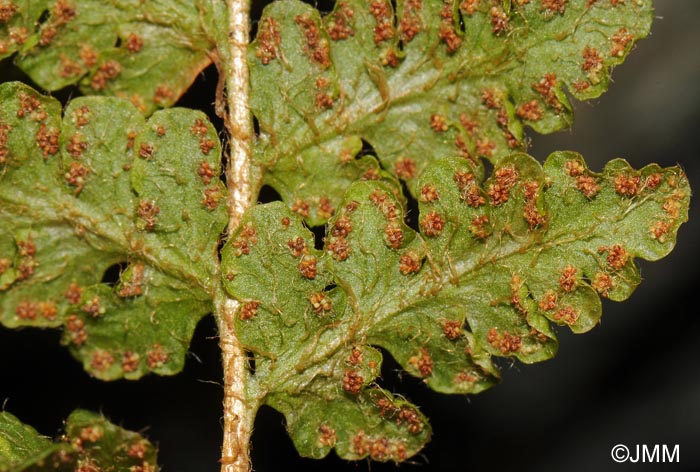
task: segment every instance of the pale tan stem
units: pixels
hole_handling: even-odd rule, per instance
[[[229,238],[240,224],[243,213],[253,204],[254,194],[251,172],[251,152],[254,135],[249,106],[249,76],[246,58],[250,24],[250,0],[226,0],[228,16],[228,37],[225,45],[226,51],[222,56],[226,62],[221,69],[225,75],[227,108],[226,125],[229,136],[229,157],[226,170],[229,220],[228,231]],[[221,292],[216,304],[224,377],[223,425],[224,435],[222,447],[221,472],[247,472],[251,470],[249,451],[254,419],[258,404],[246,396],[246,381],[250,379],[246,354],[237,336],[234,323],[240,306],[239,302]]]
[[[224,377],[224,397],[223,404],[224,436],[222,445],[221,466],[221,472],[248,472],[252,470],[249,453],[250,443],[255,415],[258,406],[256,402],[248,399],[246,395],[246,373],[248,368],[246,354],[236,336],[233,321],[237,314],[239,307],[238,301],[225,297],[217,308],[219,315],[219,342],[222,354]]]
[[[228,165],[226,171],[227,183],[229,191],[228,198],[229,223],[228,230],[229,237],[235,231],[245,210],[253,204],[253,188],[251,166],[253,128],[249,105],[249,73],[247,63],[247,46],[249,41],[250,15],[249,0],[227,0],[229,29],[227,63],[223,68],[226,75],[226,88],[228,111],[226,122],[230,144]]]

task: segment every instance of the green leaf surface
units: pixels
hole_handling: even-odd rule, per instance
[[[0,471],[20,470],[19,464],[25,463],[35,457],[45,455],[46,451],[53,452],[57,449],[49,439],[38,434],[33,428],[22,423],[14,416],[6,412],[0,412]]]
[[[311,208],[300,213],[315,225],[327,212],[321,207],[337,207],[352,175],[363,174],[363,163],[352,160],[357,148],[343,144],[363,140],[371,145],[383,167],[406,182],[415,196],[417,180],[434,159],[459,155],[471,160],[487,158],[496,163],[514,151],[525,150],[527,140],[522,127],[528,126],[543,134],[570,126],[572,115],[566,91],[578,99],[595,98],[606,90],[610,82],[610,70],[622,62],[637,40],[648,34],[652,18],[651,0],[618,2],[581,0],[500,2],[487,0],[447,1],[402,0],[344,0],[336,2],[334,11],[322,17],[316,9],[298,0],[280,0],[266,7],[249,51],[251,78],[251,107],[262,131],[256,153],[257,160],[269,169],[265,180],[278,189],[290,208]]]
[[[65,425],[65,435],[55,442],[41,435],[9,413],[0,412],[0,472],[34,472],[53,471],[72,472],[76,470],[108,470],[118,472],[156,472],[158,468],[156,461],[157,449],[148,441],[138,434],[116,426],[108,421],[101,415],[83,410],[76,410],[68,418]]]
[[[19,83],[0,84],[0,318],[4,326],[64,327],[63,341],[91,374],[103,379],[137,378],[149,372],[172,375],[183,368],[184,356],[197,321],[212,310],[211,297],[217,283],[214,263],[218,238],[227,221],[224,205],[225,189],[220,180],[220,146],[215,131],[202,113],[177,108],[155,113],[147,122],[133,105],[121,99],[101,97],[79,98],[67,105],[62,117],[59,103]],[[109,269],[116,283],[102,283]]]
[[[352,314],[357,300],[340,285],[331,285],[333,277],[330,259],[315,249],[313,235],[303,227],[299,218],[281,203],[253,207],[245,216],[238,234],[225,246],[222,256],[226,268],[225,287],[244,304],[235,325],[241,342],[256,353],[256,375],[247,387],[252,391],[257,384],[267,395],[266,402],[286,414],[289,432],[301,454],[312,457],[324,457],[333,447],[342,458],[355,459],[370,456],[375,459],[400,461],[415,454],[429,438],[430,430],[426,420],[416,408],[404,400],[373,386],[381,366],[381,353],[351,335],[363,318],[358,313]],[[401,410],[410,420],[396,421]]]
[[[686,220],[690,193],[686,177],[679,168],[662,169],[653,164],[637,171],[621,160],[611,161],[600,175],[589,170],[578,153],[553,153],[542,166],[527,154],[515,154],[501,160],[486,180],[470,162],[460,158],[439,159],[418,179],[420,234],[403,224],[404,210],[390,182],[360,181],[351,185],[329,222],[322,250],[315,249],[313,236],[298,217],[280,201],[249,209],[239,230],[223,249],[222,262],[225,289],[243,304],[235,325],[241,341],[255,356],[255,371],[248,394],[284,412],[293,441],[302,455],[321,458],[333,447],[341,457],[400,461],[416,453],[429,438],[429,427],[417,408],[377,386],[381,359],[380,347],[388,351],[409,374],[421,378],[432,389],[446,393],[476,393],[493,385],[500,376],[490,357],[514,357],[528,364],[548,359],[556,353],[557,341],[552,324],[563,325],[578,333],[590,330],[601,319],[601,297],[625,300],[641,280],[634,259],[658,260],[673,248],[678,227]]]
[[[209,7],[208,3],[176,0],[143,2],[134,0],[103,1],[91,0],[3,0],[0,4],[0,58],[16,53],[15,63],[39,85],[48,90],[55,90],[77,83],[85,94],[107,94],[127,98],[143,112],[152,113],[156,108],[170,106],[183,94],[202,70],[212,62],[209,53],[214,44],[203,25],[201,16]]]

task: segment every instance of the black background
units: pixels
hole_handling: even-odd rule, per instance
[[[700,227],[697,202],[692,202],[690,222],[681,228],[677,247],[671,255],[657,263],[640,262],[644,281],[629,301],[618,304],[605,300],[603,321],[591,332],[579,337],[559,330],[561,346],[556,359],[533,366],[504,362],[504,383],[475,397],[447,396],[431,392],[418,381],[400,373],[396,365],[386,359],[382,383],[407,395],[430,418],[435,432],[431,443],[411,463],[402,465],[339,461],[333,454],[323,462],[299,458],[285,433],[282,415],[263,407],[255,424],[252,454],[256,472],[284,470],[413,471],[624,471],[641,470],[700,471],[700,314],[697,309]],[[10,331],[0,326],[0,402],[5,401],[4,408],[47,435],[59,434],[62,420],[76,407],[98,410],[129,429],[142,430],[160,446],[159,461],[167,472],[217,471],[221,435],[221,373],[214,322],[209,316],[198,325],[184,373],[170,378],[147,377],[137,382],[118,381],[107,384],[88,377],[58,342],[59,332],[31,330]],[[652,162],[684,166],[694,189],[700,188],[700,145],[697,128],[700,118],[700,2],[689,0],[658,0],[652,37],[640,42],[625,64],[616,70],[610,92],[592,103],[577,103],[574,129],[548,137],[534,136],[530,152],[540,160],[556,149],[580,151],[595,171],[611,158],[624,157],[636,168]],[[610,459],[610,447],[617,444],[680,445],[680,464],[616,464]],[[182,100],[180,105],[210,109],[216,78],[209,68]],[[15,78],[18,74],[7,61],[0,63],[0,80]],[[75,92],[63,91],[62,98]]]

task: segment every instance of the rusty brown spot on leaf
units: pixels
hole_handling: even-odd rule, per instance
[[[666,221],[655,221],[650,228],[650,232],[653,238],[662,243],[666,241],[666,237],[671,229],[671,224]]]
[[[367,169],[363,175],[361,176],[360,180],[366,181],[377,180],[380,178],[379,173],[377,169],[373,167],[372,167],[368,169]]]
[[[582,70],[586,72],[590,81],[597,84],[600,80],[599,74],[603,68],[603,59],[600,53],[594,48],[586,45],[582,54],[584,60],[581,66]]]
[[[415,161],[409,157],[400,157],[395,163],[395,171],[398,177],[402,179],[407,180],[411,179],[416,176],[417,171],[417,167]]]
[[[572,306],[567,306],[560,309],[553,315],[553,319],[557,321],[561,321],[569,325],[575,324],[578,319],[580,315]]]
[[[241,229],[239,235],[235,238],[231,244],[236,250],[236,257],[249,254],[251,246],[257,243],[258,240],[257,233],[252,223],[246,223]]]
[[[405,424],[407,429],[414,434],[420,433],[424,429],[424,425],[422,420],[419,414],[413,409],[408,407],[404,407],[399,410],[398,415],[396,421],[397,425]]]
[[[199,141],[199,145],[200,149],[203,154],[208,155],[211,151],[216,145],[216,143],[214,139],[209,138],[205,137],[201,137]]]
[[[83,289],[77,283],[73,282],[69,286],[64,295],[67,300],[73,305],[77,304],[80,300],[82,296]]]
[[[303,278],[310,279],[315,279],[317,274],[317,261],[316,257],[311,255],[306,254],[302,256],[301,260],[298,265],[298,269]]]
[[[310,207],[308,203],[302,199],[296,198],[292,206],[291,210],[296,213],[303,217],[308,217],[310,213],[309,211]]]
[[[41,149],[43,158],[47,158],[48,156],[57,154],[59,150],[59,131],[55,129],[49,129],[43,122],[39,128],[36,135],[36,140],[37,146]]]
[[[169,356],[167,352],[163,346],[159,343],[155,343],[147,353],[146,358],[146,363],[150,369],[155,369],[163,366],[169,360]]]
[[[503,354],[507,354],[519,351],[522,346],[522,340],[520,336],[504,331],[503,333],[499,333],[496,327],[490,329],[487,335],[487,341],[493,348],[498,350]]]
[[[204,120],[198,118],[190,128],[191,133],[196,136],[201,137],[205,136],[208,132],[208,128]]]
[[[563,291],[567,292],[571,292],[574,290],[577,283],[577,269],[571,265],[567,265],[564,269],[560,275],[559,280],[559,286]]]
[[[259,301],[249,301],[242,305],[239,317],[242,320],[250,320],[254,318],[258,311],[260,303]]]
[[[536,100],[532,100],[523,104],[517,109],[516,113],[520,118],[531,121],[537,121],[541,119],[543,114],[539,102]]]
[[[463,0],[460,4],[460,10],[467,14],[468,16],[472,16],[477,10],[480,4],[480,0]]]
[[[458,320],[446,320],[442,322],[442,327],[443,333],[447,338],[451,340],[455,340],[461,336],[462,332],[462,322]]]
[[[496,148],[496,144],[492,141],[486,138],[476,139],[476,152],[478,156],[487,157],[487,158],[492,156]]]
[[[637,175],[630,175],[626,173],[621,173],[615,176],[614,183],[615,189],[617,193],[623,196],[632,197],[636,195],[640,189],[641,178]]]
[[[105,313],[105,309],[101,306],[100,299],[97,295],[90,300],[85,303],[81,309],[86,313],[95,318],[99,317]]]
[[[312,294],[308,299],[312,306],[313,310],[316,314],[321,314],[325,312],[329,312],[331,310],[332,306],[330,298],[321,292],[317,292]]]
[[[384,232],[384,238],[386,243],[393,249],[398,249],[401,245],[403,241],[404,235],[398,223],[391,222],[386,225]]]
[[[334,12],[330,14],[326,17],[326,29],[329,35],[334,41],[345,40],[352,36],[354,36],[355,32],[352,26],[353,19],[355,12],[349,7],[345,1],[339,1]]]
[[[556,95],[557,77],[555,73],[546,73],[540,80],[540,81],[532,85],[533,89],[538,92],[546,104],[554,108],[555,110],[560,111],[562,107],[562,105]]]
[[[422,377],[427,377],[431,375],[433,370],[433,362],[431,357],[426,347],[421,347],[419,353],[409,358],[409,363],[413,365],[418,371]]]
[[[441,234],[445,224],[444,218],[438,213],[434,211],[431,211],[422,218],[419,224],[425,235],[431,237],[436,237]]]
[[[81,163],[76,161],[72,161],[69,168],[68,172],[63,175],[65,179],[69,185],[76,187],[75,194],[77,195],[81,192],[85,185],[87,181],[87,176],[90,172],[88,168]]]
[[[449,128],[446,118],[442,115],[438,114],[432,114],[430,117],[430,126],[434,131],[439,133],[447,131]]]
[[[336,430],[326,424],[322,424],[319,428],[319,442],[322,446],[329,447],[333,447],[336,443],[337,439]]]
[[[102,90],[107,86],[107,82],[117,77],[121,72],[121,65],[117,62],[113,60],[109,60],[99,66],[98,70],[96,71],[91,80],[91,89],[98,91]]]
[[[11,267],[12,263],[9,258],[0,258],[0,276],[4,273]]]
[[[197,171],[197,174],[205,185],[208,185],[215,176],[216,178],[216,173],[214,169],[210,165],[207,161],[202,161]]]
[[[126,373],[133,372],[137,370],[139,365],[140,359],[140,355],[129,350],[126,350],[123,355],[121,362],[122,368]]]
[[[294,20],[301,28],[306,41],[305,51],[308,56],[323,69],[327,69],[331,65],[329,44],[327,40],[321,36],[318,26],[312,18],[308,15],[297,15]]]
[[[255,55],[265,66],[277,57],[281,41],[279,30],[279,26],[276,20],[269,17],[265,17],[259,26],[257,38],[257,45]]]
[[[28,300],[23,300],[16,305],[15,310],[15,314],[19,319],[26,320],[35,320],[38,314],[38,306],[35,302]]]
[[[327,251],[329,251],[334,259],[338,261],[343,261],[347,259],[351,253],[351,249],[347,240],[343,237],[333,237],[326,246]]]
[[[66,149],[71,156],[75,159],[79,159],[84,151],[86,151],[88,147],[88,142],[84,141],[82,136],[80,133],[76,133],[70,137],[67,144]]]
[[[407,0],[404,4],[404,11],[399,23],[400,35],[400,39],[405,42],[409,42],[421,31],[422,27],[420,16],[420,12],[423,6],[421,0]]]
[[[475,237],[480,239],[484,239],[488,237],[490,233],[490,228],[486,226],[489,224],[489,218],[485,215],[480,215],[473,218],[470,223],[469,230]]]
[[[126,39],[126,44],[127,50],[131,53],[135,53],[140,52],[144,45],[144,41],[138,34],[131,32],[133,33],[129,33]]]
[[[439,198],[439,193],[435,186],[430,184],[426,184],[421,187],[420,194],[420,200],[427,203],[430,202],[438,201],[440,197]]]
[[[148,449],[147,445],[144,441],[140,441],[130,445],[127,451],[127,456],[137,459],[144,459]]]
[[[405,275],[418,272],[420,269],[420,258],[418,254],[411,250],[400,256],[400,264],[399,269],[402,274]]]
[[[606,261],[611,268],[615,270],[620,270],[628,263],[629,255],[625,249],[619,244],[616,244],[610,247],[604,246],[600,246],[597,252],[601,254],[608,253]]]
[[[114,358],[111,353],[105,350],[99,349],[94,351],[92,355],[90,364],[93,369],[97,371],[104,371],[111,367],[114,363]]]
[[[307,253],[307,249],[305,241],[302,237],[297,237],[296,239],[287,241],[287,244],[294,257],[301,257],[302,255]]]
[[[352,230],[352,223],[349,217],[345,215],[341,215],[334,223],[331,229],[332,236],[337,237],[346,237]]]
[[[11,1],[3,1],[0,5],[0,24],[8,22],[15,14],[18,8],[16,4]]]
[[[89,44],[83,44],[79,52],[79,56],[84,65],[88,68],[90,68],[96,64],[99,56],[98,52]]]
[[[611,40],[612,44],[610,52],[611,56],[616,57],[622,57],[627,47],[634,39],[633,35],[629,33],[626,28],[622,27],[612,36]]]
[[[663,175],[660,173],[652,173],[646,177],[644,183],[644,187],[654,190],[662,183],[663,179]]]
[[[607,298],[609,295],[609,291],[614,288],[614,282],[611,276],[604,272],[598,271],[594,276],[591,286],[602,296]]]
[[[363,358],[362,351],[358,348],[354,345],[348,358],[348,362],[353,365],[357,365],[361,363]]]
[[[137,211],[137,215],[143,223],[144,229],[147,231],[152,231],[155,227],[157,220],[157,216],[160,212],[160,208],[156,205],[155,201],[149,200],[141,200],[138,205]]]
[[[514,166],[508,166],[497,169],[494,173],[495,181],[490,184],[487,193],[494,205],[499,205],[505,203],[510,198],[510,190],[517,184],[518,174]]]
[[[364,380],[362,376],[358,372],[354,370],[349,369],[344,372],[343,383],[343,390],[351,394],[356,395],[360,393]]]
[[[319,199],[318,212],[318,216],[321,218],[327,219],[331,217],[335,213],[335,209],[332,204],[329,198],[325,197],[320,197]]]
[[[393,17],[390,6],[383,0],[371,0],[369,12],[375,18],[376,24],[373,30],[373,39],[376,45],[384,41],[387,41],[393,38],[395,33],[393,25]]]
[[[42,26],[41,30],[40,35],[39,45],[43,47],[48,46],[52,41],[55,36],[58,32],[58,29],[52,24],[47,24]]]
[[[164,105],[172,102],[175,98],[175,93],[172,89],[165,85],[159,85],[156,89],[154,95],[154,103],[158,105]]]
[[[206,188],[204,192],[204,196],[202,204],[206,210],[212,211],[216,209],[224,196],[219,185],[214,185],[214,186]]]
[[[539,307],[541,311],[552,311],[556,307],[558,298],[556,292],[552,290],[548,290],[543,296],[539,303]]]
[[[498,36],[508,30],[509,24],[509,18],[507,13],[501,7],[497,6],[493,6],[490,10],[492,30],[493,33]]]
[[[84,321],[76,315],[70,315],[66,321],[65,327],[71,342],[76,346],[80,346],[87,341],[87,333],[84,328]]]
[[[446,46],[447,52],[451,54],[457,51],[462,42],[462,38],[457,33],[454,26],[454,21],[451,2],[446,2],[443,7],[440,14],[441,18],[441,26],[438,35],[440,39]]]
[[[541,0],[541,5],[540,10],[544,10],[547,14],[556,14],[554,13],[564,14],[566,7],[567,0]]]

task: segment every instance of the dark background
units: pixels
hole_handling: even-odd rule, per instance
[[[299,459],[284,430],[282,415],[264,407],[258,415],[253,440],[253,462],[257,472],[284,470],[411,471],[624,471],[641,470],[700,471],[700,317],[694,298],[699,295],[700,216],[694,200],[689,223],[681,228],[677,247],[671,255],[657,263],[640,262],[644,282],[629,300],[620,304],[605,300],[602,324],[581,337],[560,330],[561,347],[556,359],[532,366],[503,362],[503,384],[474,397],[444,396],[430,391],[415,379],[400,375],[397,366],[387,359],[382,383],[406,394],[431,420],[435,435],[421,455],[401,467],[364,461],[347,463],[332,456],[322,461]],[[59,332],[31,330],[10,331],[0,326],[0,398],[6,409],[49,436],[59,434],[62,420],[76,407],[101,411],[126,428],[143,431],[160,446],[160,464],[169,472],[217,471],[221,435],[221,373],[214,322],[209,316],[197,328],[184,373],[170,378],[147,377],[137,382],[122,381],[105,383],[89,378],[59,343]],[[700,121],[700,2],[691,0],[659,0],[652,36],[640,43],[624,65],[615,70],[614,83],[607,94],[592,103],[577,103],[574,129],[548,137],[534,136],[531,153],[541,160],[554,150],[569,149],[581,152],[595,171],[612,158],[625,157],[636,169],[654,161],[666,166],[682,164],[694,189],[700,188],[700,158],[697,126]],[[610,448],[617,443],[680,446],[680,464],[615,464],[610,457]],[[210,68],[180,104],[200,108],[212,102],[216,75]],[[0,79],[5,80],[16,75],[7,61],[0,63]]]

